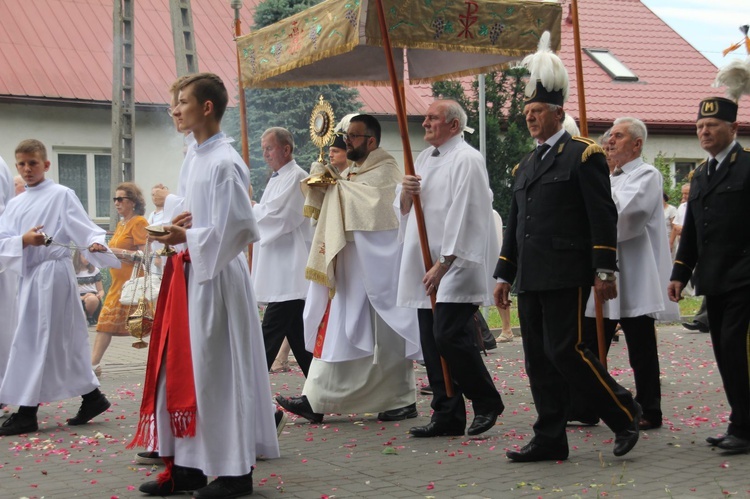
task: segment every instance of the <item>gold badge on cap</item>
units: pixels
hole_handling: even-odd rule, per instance
[[[701,115],[705,117],[713,116],[717,114],[719,110],[719,106],[717,100],[705,100],[702,104]]]

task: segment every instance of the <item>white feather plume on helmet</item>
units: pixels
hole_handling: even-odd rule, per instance
[[[537,90],[537,81],[541,84],[548,93],[562,92],[562,102],[567,101],[569,92],[569,78],[568,73],[562,61],[550,48],[550,33],[546,30],[540,38],[537,52],[527,56],[522,60],[521,65],[529,71],[530,75],[525,91],[526,99],[533,99]]]

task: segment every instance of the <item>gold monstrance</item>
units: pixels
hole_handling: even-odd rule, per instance
[[[318,102],[312,111],[310,119],[310,136],[312,141],[320,150],[318,161],[326,170],[322,173],[312,173],[307,183],[309,185],[332,185],[336,183],[337,173],[332,172],[324,156],[324,148],[329,145],[334,134],[334,124],[335,119],[331,105],[321,95]]]

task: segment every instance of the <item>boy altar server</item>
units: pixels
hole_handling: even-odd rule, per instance
[[[252,471],[258,454],[271,459],[279,455],[261,327],[247,263],[242,251],[259,237],[248,194],[249,178],[247,168],[219,127],[227,102],[226,87],[217,75],[200,72],[185,79],[179,85],[179,100],[172,112],[182,132],[192,131],[195,142],[185,160],[180,175],[178,196],[180,203],[167,235],[155,237],[158,242],[179,246],[180,253],[171,257],[165,268],[147,367],[139,427],[131,445],[157,446],[168,468],[157,480],[142,484],[139,490],[150,495],[160,496],[194,490],[193,497],[201,499],[237,497],[253,493]],[[207,486],[207,475],[219,477]]]
[[[82,425],[108,409],[111,404],[98,388],[99,383],[91,369],[86,319],[80,308],[80,299],[69,247],[71,243],[88,250],[86,258],[98,267],[119,266],[119,262],[105,246],[105,231],[90,221],[74,191],[44,178],[50,166],[45,146],[39,140],[29,139],[21,142],[15,150],[16,166],[26,185],[26,191],[10,200],[0,220],[0,268],[20,277],[18,297],[18,322],[11,344],[10,353],[0,387],[0,401],[20,407],[0,428],[0,437],[38,431],[37,413],[39,404],[82,395],[83,401],[76,416],[67,420],[69,425]]]

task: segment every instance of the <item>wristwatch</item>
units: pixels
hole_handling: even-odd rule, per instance
[[[610,282],[614,281],[616,280],[616,276],[614,272],[605,272],[601,271],[603,272],[597,272],[597,276],[601,281]]]
[[[453,260],[450,260],[446,259],[446,257],[442,255],[440,255],[439,260],[439,264],[443,265],[447,268],[451,268],[450,267],[453,262]]]

